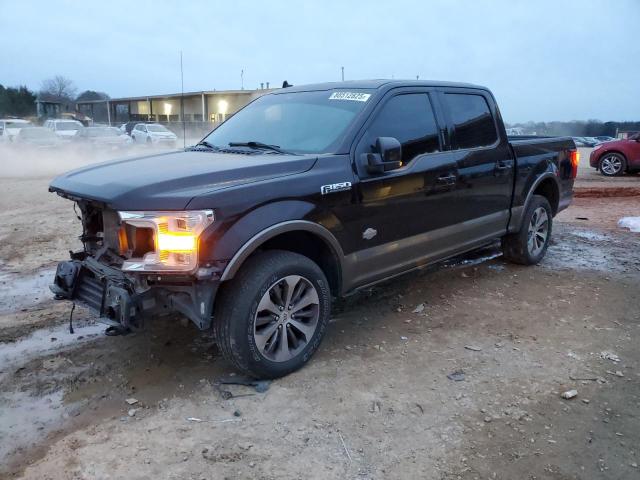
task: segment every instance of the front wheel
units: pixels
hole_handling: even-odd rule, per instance
[[[534,194],[525,213],[520,230],[515,233],[506,235],[502,240],[503,252],[506,259],[514,263],[525,265],[531,265],[539,263],[544,256],[548,247],[552,230],[552,211],[549,202],[545,197]]]
[[[240,370],[256,378],[277,378],[288,374],[302,367],[316,351],[324,335],[330,316],[331,298],[327,280],[321,269],[307,257],[291,252],[274,250],[260,253],[249,259],[236,276],[223,287],[217,302],[214,318],[214,333],[223,356]]]
[[[599,169],[602,174],[606,176],[618,176],[623,174],[625,170],[626,166],[626,162],[625,157],[621,155],[616,153],[610,153],[603,155],[599,162]]]

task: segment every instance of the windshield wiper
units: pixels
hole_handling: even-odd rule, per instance
[[[252,141],[247,142],[230,142],[229,145],[231,147],[248,147],[254,149],[260,149],[269,150],[284,154],[290,154],[290,152],[285,151],[281,149],[278,145],[271,145],[260,142]]]
[[[219,150],[219,147],[216,146],[204,140],[202,141],[201,141],[195,145],[196,147],[201,146],[203,146],[213,150]]]

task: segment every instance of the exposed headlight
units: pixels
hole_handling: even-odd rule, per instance
[[[170,211],[166,212],[138,211],[118,211],[122,226],[120,233],[121,253],[128,253],[131,257],[123,263],[122,270],[129,271],[162,272],[173,271],[188,272],[196,269],[198,260],[198,244],[199,236],[214,220],[214,214],[212,210]]]

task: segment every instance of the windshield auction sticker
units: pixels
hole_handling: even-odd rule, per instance
[[[332,93],[329,98],[331,100],[340,100],[353,101],[366,102],[370,98],[371,94],[356,92],[350,92],[338,91]]]

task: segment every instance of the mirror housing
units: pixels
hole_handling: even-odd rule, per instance
[[[377,137],[375,147],[376,153],[366,153],[361,156],[363,156],[369,173],[383,173],[387,171],[398,169],[402,166],[402,148],[400,143],[396,138],[390,137]]]

